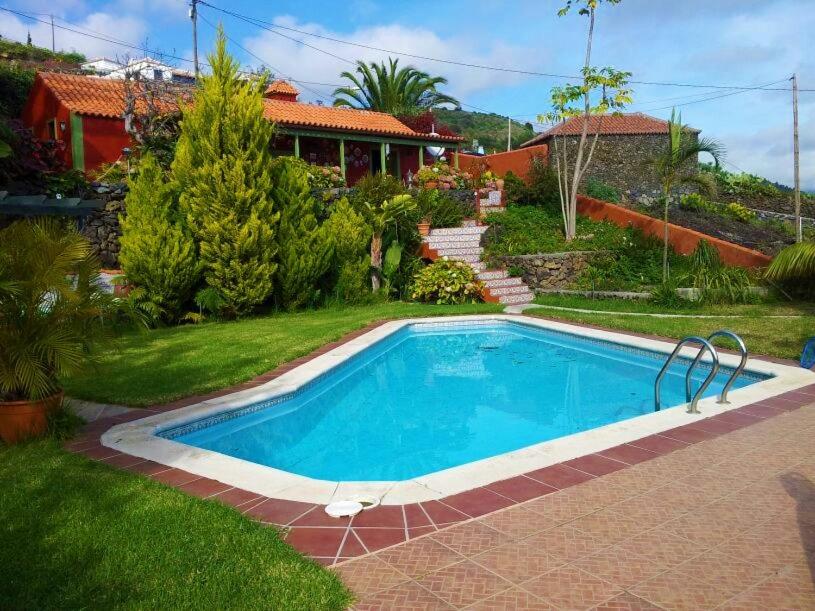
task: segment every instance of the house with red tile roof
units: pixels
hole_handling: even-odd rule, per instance
[[[668,138],[668,121],[641,113],[592,116],[588,124],[589,145],[597,135],[597,144],[585,180],[595,179],[623,191],[630,191],[638,193],[658,191],[659,187],[647,162],[667,146]],[[574,161],[583,126],[583,116],[577,116],[560,123],[522,144],[521,148],[548,146],[547,159],[554,165],[557,153],[563,159],[564,149],[570,162]],[[694,137],[698,136],[699,129],[687,128]]]
[[[461,137],[417,132],[391,115],[372,111],[330,107],[299,102],[297,89],[285,81],[277,80],[270,84],[264,95],[264,115],[276,125],[274,142],[269,143],[275,154],[298,156],[313,164],[339,166],[350,185],[367,173],[385,172],[402,177],[433,161],[430,151],[437,153],[443,148],[457,165]],[[59,140],[65,143],[64,154],[66,164],[78,170],[89,171],[121,157],[123,149],[133,144],[125,126],[127,87],[140,87],[139,83],[68,74],[38,72],[23,114],[23,120],[39,138]],[[190,90],[182,88],[170,91],[154,102],[169,112],[177,110],[179,97],[189,97]],[[137,108],[145,103],[142,96],[135,96]]]

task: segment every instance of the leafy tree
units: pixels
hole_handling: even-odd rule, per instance
[[[194,96],[193,104],[183,109],[180,136],[171,170],[180,188],[180,206],[196,239],[207,284],[218,291],[228,304],[226,310],[237,315],[248,313],[272,294],[277,270],[277,227],[279,216],[272,197],[272,159],[269,146],[273,133],[273,126],[264,116],[262,79],[238,79],[238,64],[227,53],[223,31],[219,29],[215,51],[209,58],[212,74],[203,76]]]
[[[559,190],[566,240],[571,241],[576,234],[577,199],[579,186],[590,164],[601,130],[601,124],[597,125],[596,132],[587,152],[586,150],[589,123],[593,115],[603,115],[610,111],[619,113],[631,100],[630,91],[627,87],[630,72],[619,71],[609,67],[598,68],[591,66],[591,57],[596,9],[600,3],[617,4],[622,0],[568,0],[558,13],[559,17],[567,14],[573,6],[580,6],[578,14],[589,17],[589,27],[584,65],[582,69],[582,82],[576,85],[568,84],[562,87],[554,87],[551,91],[552,112],[539,117],[539,122],[564,122],[573,117],[582,117],[582,128],[575,159],[572,168],[571,184],[568,175],[570,166],[565,139],[559,147],[557,136],[554,140],[556,166],[559,178]],[[596,100],[593,105],[592,98]]]
[[[347,199],[342,198],[334,205],[331,213],[324,226],[332,245],[333,258],[331,267],[335,272],[335,277],[331,279],[335,296],[345,302],[359,301],[363,296],[370,293],[369,287],[370,259],[368,252],[372,231],[361,214],[357,213]]]
[[[342,71],[341,76],[351,82],[351,86],[338,87],[334,92],[335,99],[334,106],[354,107],[400,115],[416,114],[443,104],[459,106],[459,102],[454,98],[437,90],[437,86],[447,84],[447,79],[439,76],[433,78],[427,73],[410,66],[398,68],[398,59],[389,58],[388,64],[358,61],[356,71],[359,76],[347,71]]]
[[[669,136],[664,150],[650,161],[662,188],[662,201],[664,210],[663,261],[663,282],[667,282],[669,274],[668,258],[669,244],[669,206],[671,194],[675,187],[681,185],[693,185],[699,188],[703,193],[710,194],[715,191],[715,184],[708,173],[696,172],[698,155],[702,153],[711,154],[717,167],[724,154],[724,150],[721,144],[712,139],[695,137],[681,121],[681,114],[677,116],[673,110],[669,123]]]
[[[121,218],[122,235],[120,239],[120,252],[119,259],[126,276],[137,288],[136,298],[142,308],[154,319],[176,320],[180,316],[182,309],[200,278],[200,267],[197,260],[197,253],[193,239],[178,206],[178,195],[175,184],[169,181],[154,157],[148,153],[140,161],[138,174],[130,183],[130,188],[125,200],[127,215]]]
[[[308,176],[300,164],[286,158],[282,158],[274,162],[272,176],[274,184],[273,197],[280,214],[278,233],[279,245],[277,276],[277,289],[280,304],[289,309],[313,303],[319,294],[318,282],[330,266],[333,245],[325,229],[319,225],[316,218],[317,202],[311,194]]]

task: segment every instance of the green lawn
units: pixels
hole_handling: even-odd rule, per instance
[[[119,471],[64,451],[52,440],[0,448],[0,607],[7,609],[54,609],[58,608],[109,609],[200,609],[205,608],[346,609],[352,597],[337,577],[283,543],[274,529],[261,526],[218,502],[200,500],[142,477]]]
[[[722,316],[715,318],[693,318],[681,317],[663,318],[600,313],[586,313],[552,309],[531,309],[524,313],[529,315],[597,325],[611,329],[651,334],[677,339],[690,335],[707,335],[718,329],[724,328],[734,331],[742,337],[751,353],[798,360],[803,345],[807,338],[815,336],[815,303],[771,303],[740,305],[692,305],[676,310],[667,310],[648,302],[621,300],[598,300],[569,296],[547,296],[536,298],[537,303],[562,307],[607,311],[676,314],[687,315]],[[767,318],[770,316],[790,316],[787,318]]]
[[[488,304],[444,306],[392,302],[366,306],[331,308],[293,313],[285,313],[233,322],[216,322],[197,325],[167,328],[124,335],[102,358],[98,365],[62,382],[70,397],[96,401],[138,406],[160,403],[191,395],[209,392],[242,382],[310,352],[372,322],[393,318],[495,312],[503,311],[501,306]]]

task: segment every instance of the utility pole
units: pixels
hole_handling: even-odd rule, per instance
[[[800,192],[799,142],[798,111],[798,89],[797,74],[793,74],[792,79],[793,109],[793,135],[794,157],[794,201],[795,213],[796,235],[796,242],[801,242],[803,238],[802,233],[801,205]]]
[[[189,15],[192,22],[193,48],[194,71],[196,80],[198,79],[199,75],[198,47],[197,44],[197,4],[198,0],[191,0],[191,8],[189,12]]]
[[[511,151],[511,127],[512,123],[510,117],[508,117],[508,127],[507,148],[507,152]]]
[[[55,52],[55,32],[54,19],[53,15],[50,15],[51,30],[52,36],[52,52],[56,53]]]

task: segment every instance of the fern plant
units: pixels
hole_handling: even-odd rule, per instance
[[[93,360],[96,351],[112,334],[112,327],[117,309],[116,301],[101,290],[99,282],[99,262],[92,254],[89,242],[74,229],[63,227],[56,219],[19,220],[0,232],[0,401],[41,399],[59,392],[61,377],[75,372]]]

